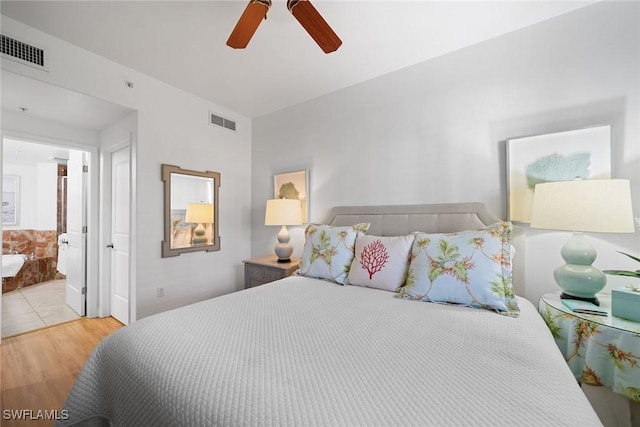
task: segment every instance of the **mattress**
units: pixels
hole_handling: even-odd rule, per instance
[[[96,348],[81,371],[64,407],[70,417],[57,425],[172,426],[443,426],[595,426],[601,424],[558,350],[549,331],[532,303],[520,298],[521,316],[515,319],[486,310],[398,299],[390,292],[354,286],[347,286],[295,276],[142,319],[111,334]]]

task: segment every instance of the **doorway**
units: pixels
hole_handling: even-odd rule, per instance
[[[16,206],[10,223],[3,222],[3,253],[21,254],[24,259],[22,267],[11,277],[3,277],[2,314],[2,338],[76,319],[86,314],[85,297],[72,299],[74,303],[70,304],[69,286],[85,288],[86,247],[80,248],[81,252],[74,254],[74,239],[69,226],[80,217],[86,226],[86,184],[84,176],[69,176],[68,167],[79,161],[81,171],[89,159],[90,153],[60,145],[47,144],[31,139],[3,138],[3,176],[11,176],[17,183],[15,190]],[[86,242],[85,235],[81,235],[81,239]]]
[[[105,259],[105,245],[109,243],[109,222],[105,220],[104,212],[109,210],[110,192],[104,182],[111,169],[103,164],[106,153],[110,152],[126,133],[131,158],[130,167],[130,197],[135,198],[135,175],[133,171],[137,131],[137,113],[132,109],[19,74],[4,70],[0,75],[2,91],[2,137],[35,142],[48,146],[84,151],[87,155],[86,191],[87,195],[86,218],[87,230],[84,237],[86,259],[84,275],[87,287],[76,287],[79,294],[86,292],[84,305],[87,317],[105,317],[111,315],[111,282],[104,281]],[[129,285],[129,320],[135,320],[135,241],[130,239]],[[130,236],[135,236],[135,203],[130,203],[129,217],[131,230]]]

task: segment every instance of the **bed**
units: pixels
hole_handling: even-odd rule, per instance
[[[56,425],[171,426],[436,426],[593,426],[602,425],[568,368],[544,322],[531,302],[517,296],[518,316],[507,316],[488,309],[452,304],[439,304],[401,298],[387,290],[341,284],[297,274],[288,278],[148,317],[125,327],[106,338],[94,351],[81,371],[63,409],[69,417]],[[418,230],[427,233],[454,233],[483,228],[500,220],[481,203],[458,204],[338,207],[331,210],[324,224],[337,227],[368,223],[367,236],[403,236]],[[511,243],[516,250],[512,260],[513,287],[518,295],[524,295],[524,234],[514,227]]]

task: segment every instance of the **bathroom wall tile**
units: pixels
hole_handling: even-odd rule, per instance
[[[57,256],[57,235],[56,230],[36,230],[36,257],[53,257]]]
[[[35,249],[34,253],[36,258],[41,258],[45,256],[46,242],[36,242]]]
[[[57,234],[56,230],[38,230],[25,229],[21,230],[3,230],[3,252],[8,252],[15,249],[20,253],[33,257],[34,259],[27,260],[20,273],[14,278],[3,280],[3,293],[20,288],[57,278],[57,266],[56,262],[58,249],[57,244]]]
[[[22,279],[17,276],[21,274],[22,273],[18,273],[18,275],[13,278],[3,278],[2,281],[2,293],[5,294],[5,293],[13,291],[19,288],[20,284],[22,283]]]
[[[34,234],[33,230],[10,230],[9,243],[11,249],[15,249],[20,253],[29,255],[29,254],[33,253],[35,244],[34,239]]]

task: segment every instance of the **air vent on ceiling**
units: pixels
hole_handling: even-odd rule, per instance
[[[219,126],[234,131],[236,131],[236,123],[233,121],[220,116],[210,112],[209,115],[209,123],[213,125]]]
[[[2,34],[0,37],[0,50],[3,56],[9,59],[47,71],[48,71],[47,56],[47,50],[28,44]]]

